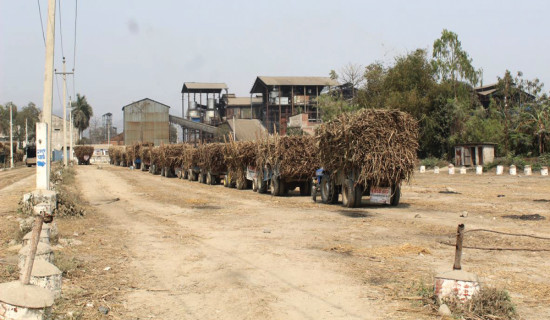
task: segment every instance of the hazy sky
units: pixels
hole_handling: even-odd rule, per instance
[[[475,68],[484,68],[484,84],[492,83],[509,68],[513,73],[521,69],[528,80],[537,77],[544,82],[550,82],[550,65],[547,58],[550,47],[547,33],[550,28],[550,1],[318,1],[257,1],[78,0],[76,63],[73,58],[75,0],[61,0],[61,15],[58,5],[57,18],[61,17],[61,29],[58,20],[56,30],[55,68],[62,68],[61,33],[68,71],[75,65],[75,91],[85,94],[97,117],[112,111],[115,124],[122,130],[122,106],[147,97],[171,106],[171,114],[181,115],[181,86],[185,81],[225,82],[234,94],[247,96],[257,75],[284,76],[327,76],[331,69],[338,70],[349,62],[366,65],[378,60],[390,65],[395,57],[420,48],[429,49],[444,27],[457,33],[464,49],[471,55]],[[11,101],[20,106],[31,101],[42,107],[45,48],[42,35],[38,3],[33,0],[0,0],[0,104]],[[54,85],[54,114],[61,114],[61,105]],[[40,0],[45,31],[47,1]],[[73,95],[73,85],[71,80],[68,92]]]

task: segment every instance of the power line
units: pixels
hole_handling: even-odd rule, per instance
[[[62,30],[63,30],[62,26],[62,22],[61,5],[61,0],[58,0],[59,14],[59,24],[60,30],[61,44],[62,56],[65,57],[64,53],[63,44],[63,39]]]
[[[43,40],[44,41],[44,45],[46,44],[45,41],[45,36],[43,24],[42,15],[41,11],[40,0],[37,0],[38,7],[39,11],[40,20],[42,32]]]
[[[73,73],[75,69],[76,60],[76,56],[77,30],[77,26],[78,0],[75,0],[75,18],[74,35],[74,39],[73,58]],[[73,78],[74,80],[74,76],[73,74]],[[73,79],[73,83],[74,85],[74,81]]]

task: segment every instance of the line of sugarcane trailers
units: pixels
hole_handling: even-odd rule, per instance
[[[341,193],[341,202],[344,207],[354,208],[362,205],[362,196],[370,196],[369,202],[375,204],[384,204],[395,206],[399,204],[401,192],[401,180],[394,183],[389,182],[378,185],[369,184],[365,185],[358,183],[358,170],[329,172],[321,168],[314,170],[312,175],[289,176],[282,175],[278,167],[267,164],[258,169],[254,164],[247,164],[243,168],[245,175],[237,174],[235,170],[228,170],[213,171],[194,165],[186,168],[177,161],[172,161],[170,165],[163,166],[153,161],[145,161],[137,156],[133,159],[127,159],[123,161],[116,161],[111,156],[111,164],[130,167],[166,177],[176,177],[210,185],[217,185],[221,183],[224,187],[241,189],[251,189],[255,192],[262,193],[269,193],[274,196],[284,196],[299,187],[300,196],[311,196],[315,203],[319,195],[322,203],[329,204],[337,204]],[[194,148],[200,148],[200,144]]]

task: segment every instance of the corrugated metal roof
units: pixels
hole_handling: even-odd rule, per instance
[[[477,94],[485,96],[485,95],[489,95],[497,91],[497,89],[489,89],[491,90],[482,91],[478,91]]]
[[[191,82],[185,82],[182,89],[182,93],[190,92],[204,90],[211,90],[220,91],[225,89],[225,90],[229,89],[225,83],[213,83]]]
[[[231,97],[227,98],[227,105],[230,106],[249,106],[251,103],[251,98],[249,97]],[[252,98],[252,103],[255,104],[261,104],[262,102],[262,98],[259,98],[256,97]]]
[[[167,105],[154,100],[149,98],[145,98],[131,103],[122,107],[122,109],[123,111],[125,107],[139,103],[143,101],[148,100],[158,104],[164,106],[168,108],[170,108],[171,107]]]
[[[334,80],[329,77],[280,77],[262,76],[257,77],[267,85],[280,85],[311,86],[337,86],[340,84],[335,80]]]
[[[266,86],[331,86],[339,86],[340,84],[335,80],[328,77],[304,77],[298,76],[284,77],[258,76],[255,81],[250,93],[264,93],[258,87],[259,82],[260,83]]]

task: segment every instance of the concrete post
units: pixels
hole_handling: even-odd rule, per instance
[[[41,122],[46,123],[46,134],[43,140],[46,144],[44,154],[46,157],[43,162],[43,167],[38,167],[38,158],[37,161],[37,186],[40,190],[39,184],[39,180],[48,182],[50,169],[51,143],[50,139],[51,135],[52,110],[53,96],[54,51],[55,45],[55,22],[56,0],[48,0],[48,13],[46,39],[45,66],[44,78],[43,107]],[[49,189],[49,183],[45,184],[41,184],[45,189]],[[48,175],[43,177],[39,175]],[[38,144],[37,146],[37,153],[38,151]]]
[[[49,144],[48,133],[48,123],[36,123],[36,155],[37,159],[36,166],[37,170],[36,175],[36,188],[40,190],[49,190],[49,184],[50,172],[49,168],[50,164],[50,155],[47,150]]]

